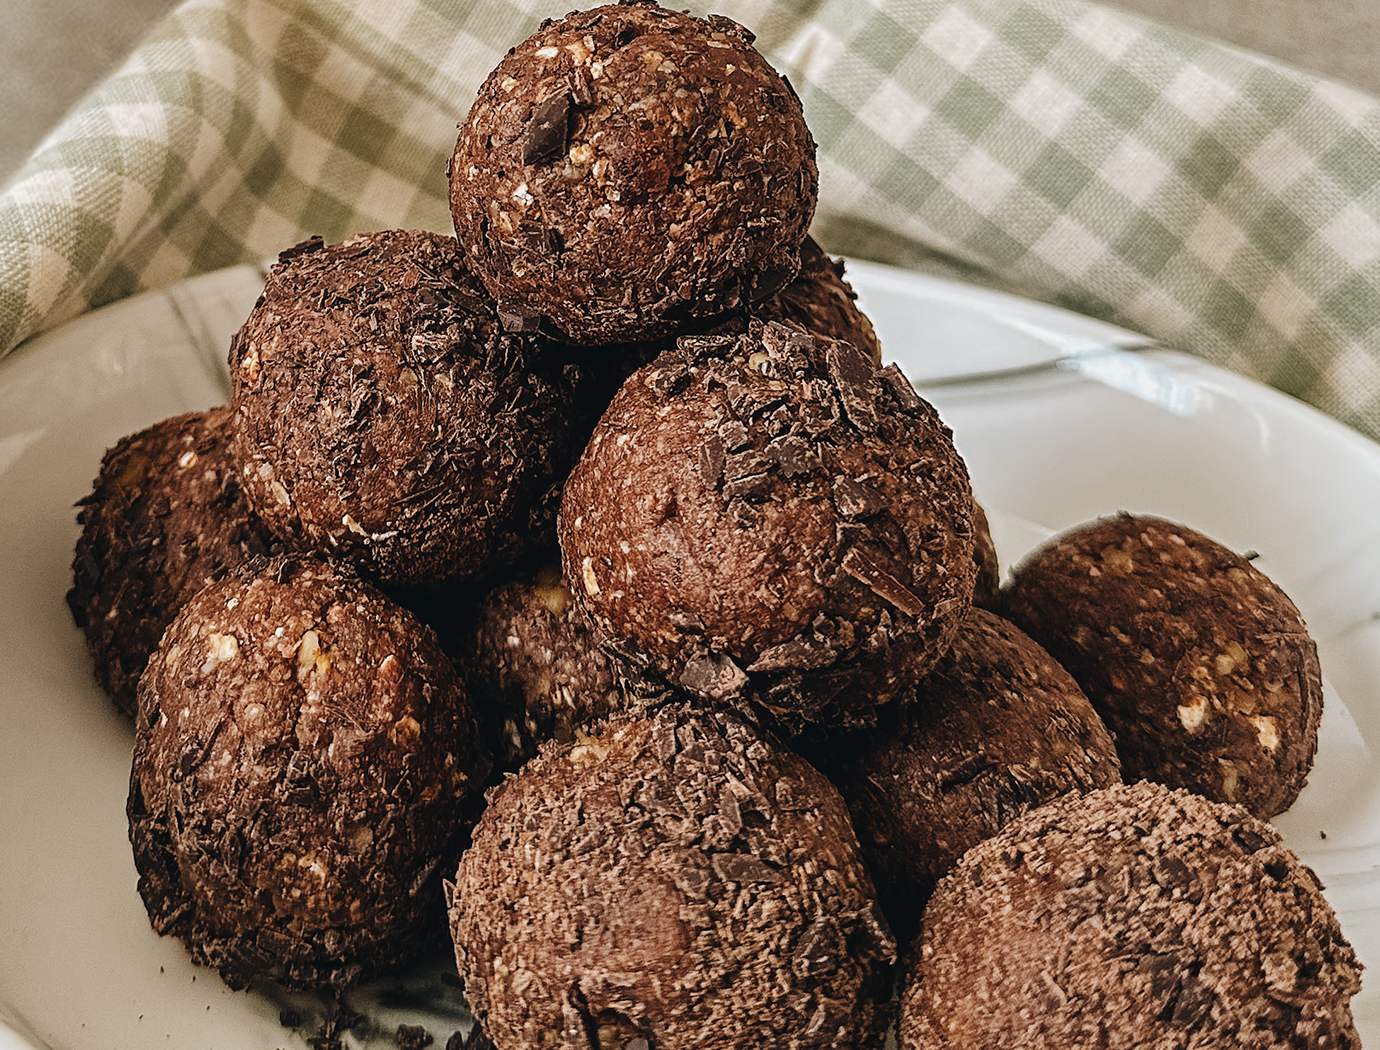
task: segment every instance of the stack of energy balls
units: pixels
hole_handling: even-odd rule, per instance
[[[1293,603],[1247,560],[1180,524],[1123,514],[1078,528],[1031,555],[998,594],[996,554],[950,432],[895,365],[883,368],[876,336],[835,264],[807,236],[818,189],[813,143],[797,96],[736,23],[629,1],[546,22],[493,70],[463,124],[449,174],[456,235],[385,230],[329,247],[316,239],[284,252],[230,349],[232,405],[170,419],[114,447],[82,509],[70,604],[90,643],[100,681],[136,724],[128,812],[140,889],[152,922],[237,987],[261,978],[332,991],[405,964],[449,931],[473,1012],[498,1049],[875,1048],[897,1021],[903,1048],[1359,1046],[1348,1008],[1360,971],[1316,880],[1263,821],[1293,803],[1314,759],[1322,696],[1316,650]]]

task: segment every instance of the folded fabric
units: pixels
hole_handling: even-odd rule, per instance
[[[1380,438],[1380,101],[1330,81],[1080,0],[698,0],[756,29],[759,47],[797,85],[819,145],[822,195],[815,229],[830,250],[912,266],[937,267],[1119,322],[1293,393]],[[315,232],[332,239],[384,226],[448,227],[444,163],[476,86],[506,48],[572,0],[190,0],[160,24],[119,71],[74,109],[0,195],[0,351],[91,306],[212,268],[268,255]]]

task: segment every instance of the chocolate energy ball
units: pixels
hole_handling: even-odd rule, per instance
[[[626,699],[611,656],[599,648],[563,581],[558,563],[544,564],[495,588],[482,600],[473,630],[461,644],[457,662],[464,668],[479,717],[503,767],[515,769],[535,754],[539,745],[549,739],[572,741],[579,729],[624,708]]]
[[[991,532],[987,516],[982,506],[975,501],[974,505],[975,559],[977,566],[977,577],[974,596],[974,604],[985,609],[996,610],[1000,604],[1001,569],[999,557]]]
[[[96,679],[123,713],[133,717],[138,679],[173,615],[201,588],[276,546],[270,534],[252,515],[243,496],[230,454],[231,409],[223,407],[176,416],[120,441],[105,454],[91,493],[79,502],[78,522],[82,527],[73,558],[73,585],[67,596],[68,605],[94,659]]]
[[[798,1050],[877,1047],[891,1012],[893,941],[884,925],[841,797],[810,764],[759,736],[734,717],[670,704],[646,716],[623,715],[571,744],[547,744],[539,756],[493,792],[458,871],[449,915],[467,998],[486,1032],[502,1050],[532,1047],[682,1050],[743,1050],[790,1046]]]
[[[1348,1002],[1359,990],[1361,969],[1313,873],[1282,845],[1276,832],[1238,806],[1221,805],[1183,791],[1143,782],[1062,798],[1019,819],[965,856],[955,871],[941,882],[925,913],[921,946],[902,1002],[902,1050],[955,1050],[979,1047],[1018,1047],[1029,1050],[1180,1048],[1227,1050],[1249,1047],[1360,1049]]]
[[[548,541],[560,484],[578,448],[573,375],[532,339],[504,335],[488,297],[466,272],[454,239],[420,231],[384,231],[326,248],[318,238],[285,253],[269,274],[263,294],[231,344],[230,359],[238,430],[235,450],[249,502],[276,534],[299,548],[348,559],[385,584],[409,585],[473,576],[513,560],[536,542]]]
[[[1111,737],[1074,681],[1051,657],[1013,625],[977,607],[969,613],[948,654],[918,688],[913,702],[900,706],[885,726],[847,738],[831,738],[819,761],[846,799],[885,909],[899,935],[913,932],[933,886],[967,851],[1028,810],[1070,791],[1084,792],[1120,782],[1120,768]]]
[[[155,930],[184,940],[196,961],[215,968],[233,988],[267,977],[297,988],[343,988],[360,977],[407,961],[425,948],[441,908],[438,867],[452,863],[487,767],[466,697],[432,632],[351,572],[315,562],[277,559],[205,588],[179,612],[141,679],[128,817],[141,894]]]
[[[558,527],[567,578],[602,642],[681,688],[709,699],[759,705],[786,730],[869,724],[881,705],[909,690],[947,650],[972,598],[975,573],[972,497],[966,470],[938,416],[894,366],[880,371],[852,344],[811,336],[790,325],[754,323],[743,336],[687,338],[629,379],[615,398],[566,484]]]
[[[814,145],[794,90],[756,51],[749,31],[722,15],[703,19],[636,0],[573,13],[544,25],[505,57],[484,83],[461,129],[450,170],[450,203],[455,227],[472,267],[515,327],[548,327],[573,343],[598,345],[656,337],[768,297],[793,278],[818,195]]]
[[[1143,778],[1193,790],[1218,801],[1240,803],[1257,816],[1268,817],[1288,809],[1304,785],[1315,755],[1323,699],[1317,651],[1299,612],[1287,596],[1247,560],[1190,528],[1152,517],[1121,515],[1080,527],[1055,539],[1019,566],[1003,604],[1007,614],[1072,673],[1112,731],[1128,781]]]

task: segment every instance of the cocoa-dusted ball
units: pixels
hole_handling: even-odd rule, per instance
[[[1288,809],[1304,785],[1314,758],[1323,701],[1317,649],[1291,599],[1247,560],[1192,529],[1156,518],[1125,514],[1086,525],[1056,538],[1021,564],[1004,599],[1005,612],[1074,675],[1113,733],[1127,779],[1145,778],[1189,789],[1219,801],[1238,802],[1258,816],[1268,817]]]
[[[843,803],[833,787],[808,763],[759,736],[731,715],[672,704],[645,716],[622,715],[572,744],[547,744],[538,757],[494,791],[458,868],[450,916],[460,975],[478,1020],[499,1049],[600,1047],[713,1050],[873,1048],[890,1016],[894,945],[882,919]]]
[[[1019,819],[971,852],[939,886],[925,913],[921,947],[902,1002],[901,1050],[967,1050],[974,1047],[1020,1047],[1024,1050],[1183,1048],[1227,1050],[1249,1047],[1299,1047],[1360,1050],[1348,1003],[1360,988],[1360,967],[1314,874],[1281,844],[1278,833],[1240,808],[1146,782],[1062,798]]]
[[[549,22],[507,54],[484,83],[461,129],[450,170],[450,206],[468,261],[515,327],[549,327],[571,342],[596,345],[656,337],[768,297],[793,277],[818,194],[815,148],[794,90],[752,47],[752,34],[722,15],[702,19],[643,1],[599,6]]]
[[[965,468],[938,416],[894,366],[879,371],[850,343],[813,337],[790,325],[755,323],[744,336],[688,338],[631,377],[612,402],[565,487],[559,527],[566,576],[601,640],[675,684],[710,699],[759,704],[791,733],[815,725],[858,725],[872,723],[880,706],[911,688],[947,649],[971,600],[975,578],[973,501]]]
[[[297,988],[337,987],[411,959],[425,947],[440,915],[439,868],[452,862],[487,766],[465,694],[431,631],[351,572],[312,561],[277,559],[207,587],[179,612],[142,677],[128,816],[141,893],[156,931],[183,939],[195,960],[214,968],[234,987],[267,977]]]
[[[249,512],[230,454],[231,411],[224,407],[172,417],[120,441],[106,453],[90,494],[80,501],[78,521],[82,528],[73,559],[73,585],[67,595],[68,605],[94,659],[95,677],[125,715],[134,715],[136,687],[149,656],[178,610],[201,588],[276,546],[270,534]]]
[[[974,524],[975,540],[974,555],[977,566],[977,577],[974,596],[974,605],[991,610],[998,609],[1000,602],[1001,568],[998,553],[991,533],[989,521],[983,507],[975,501],[974,506]]]
[[[970,612],[947,655],[916,690],[915,700],[898,708],[882,727],[845,738],[834,737],[819,749],[821,766],[844,795],[888,916],[900,935],[912,933],[934,884],[970,849],[1027,811],[1065,793],[1105,787],[1120,781],[1120,768],[1110,735],[1074,681],[1051,657],[1013,625],[977,607]]]
[[[534,543],[548,539],[563,476],[578,449],[572,381],[555,356],[529,338],[504,335],[488,297],[465,271],[454,239],[420,231],[384,231],[326,248],[317,238],[283,254],[269,275],[263,294],[231,344],[230,359],[238,430],[235,450],[249,502],[274,531],[297,547],[347,559],[383,583],[408,585],[475,576],[515,559]]]
[[[612,657],[599,648],[561,577],[559,563],[544,563],[494,588],[480,604],[475,625],[460,643],[457,659],[466,672],[477,713],[501,765],[515,769],[535,754],[539,745],[549,739],[572,741],[577,731],[627,706]]]

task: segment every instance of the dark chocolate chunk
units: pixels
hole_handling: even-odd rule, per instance
[[[566,91],[558,91],[537,106],[529,123],[523,148],[522,161],[524,165],[542,164],[564,155],[568,138],[571,103],[570,94]]]

